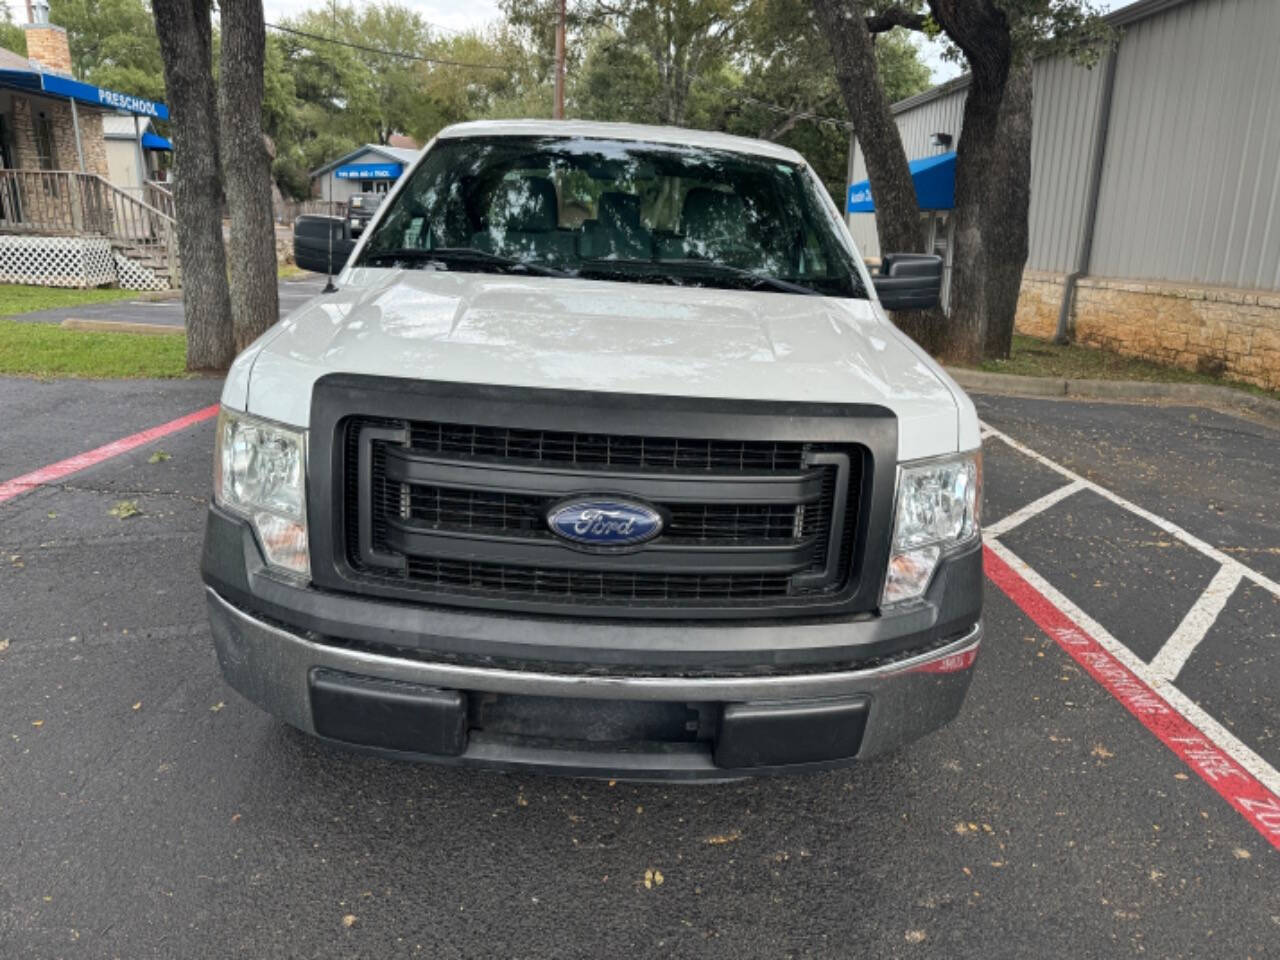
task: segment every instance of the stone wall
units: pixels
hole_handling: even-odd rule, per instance
[[[1076,342],[1160,363],[1218,375],[1272,389],[1280,389],[1280,292],[1087,277],[1078,282],[1072,315]],[[1017,332],[1046,339],[1055,335],[1064,276],[1027,271],[1023,279],[1016,324]]]
[[[17,95],[13,98],[13,144],[15,165],[19,169],[35,170],[40,168],[35,137],[35,119],[42,113],[51,120],[56,163],[55,169],[76,171],[80,169],[70,102]],[[86,172],[109,176],[101,113],[89,107],[79,110],[80,132]]]

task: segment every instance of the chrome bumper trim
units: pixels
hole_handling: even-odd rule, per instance
[[[228,603],[211,588],[205,588],[211,610],[278,641],[316,666],[445,688],[532,695],[670,701],[693,700],[716,701],[784,700],[840,696],[865,689],[867,683],[917,671],[952,658],[965,658],[979,647],[982,637],[981,623],[950,644],[883,666],[861,670],[752,677],[712,677],[620,676],[562,674],[428,662],[373,653],[316,643],[258,619]]]

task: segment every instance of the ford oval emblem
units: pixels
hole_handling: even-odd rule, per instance
[[[663,523],[661,515],[653,508],[638,502],[620,499],[590,498],[565,501],[550,508],[547,514],[547,522],[553,533],[567,540],[586,545],[604,547],[619,547],[639,544],[652,539],[660,533]]]

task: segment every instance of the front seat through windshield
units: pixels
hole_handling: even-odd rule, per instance
[[[603,139],[552,137],[491,137],[439,140],[410,177],[361,254],[358,265],[394,265],[475,272],[541,267],[545,272],[608,280],[757,289],[848,297],[866,297],[850,251],[839,235],[815,180],[801,165],[732,151]]]

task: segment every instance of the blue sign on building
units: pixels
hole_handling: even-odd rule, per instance
[[[908,164],[915,189],[918,207],[922,210],[949,210],[954,208],[954,199],[956,152],[951,152],[917,159]],[[866,213],[875,211],[869,180],[863,180],[848,187],[846,213]]]
[[[69,78],[37,70],[0,69],[0,86],[45,93],[75,101],[149,117],[159,120],[169,120],[169,108],[163,103],[98,87]]]
[[[165,104],[139,97],[101,88],[82,82],[52,74],[46,73],[42,75],[42,87],[45,92],[74,99],[78,101],[111,108],[160,120],[169,120],[169,110]]]
[[[392,180],[398,179],[403,171],[403,164],[385,162],[380,163],[350,164],[338,167],[335,172],[335,176],[340,179],[369,180],[375,180],[379,179]]]

